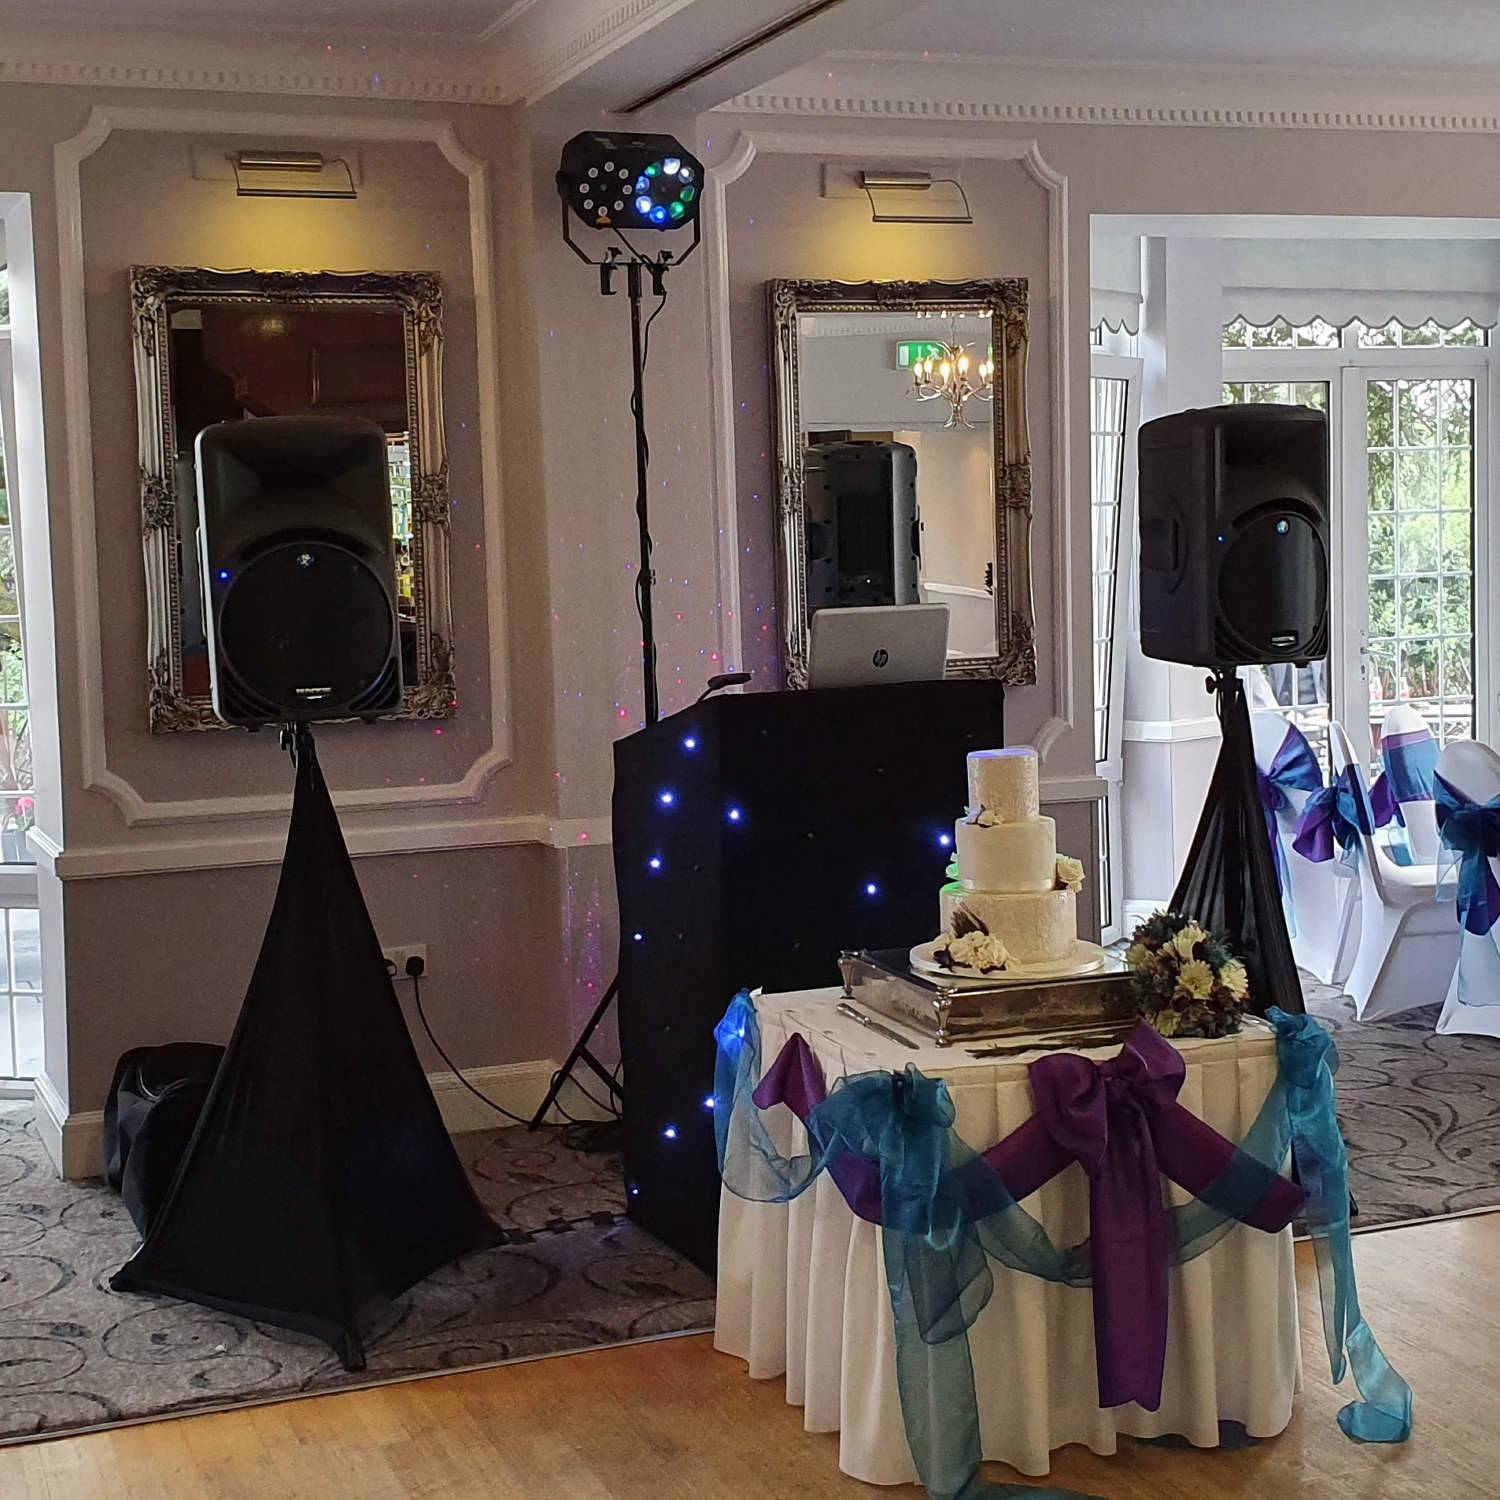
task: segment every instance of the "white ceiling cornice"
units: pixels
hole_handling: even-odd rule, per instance
[[[913,57],[873,51],[831,54],[718,106],[720,112],[941,124],[1122,125],[1500,133],[1500,109],[1492,82],[1473,76],[1236,66],[1172,67],[1121,63],[1101,64],[975,57]]]
[[[207,24],[176,25],[7,19],[0,22],[0,82],[105,87],[214,91],[492,105],[535,101],[661,23],[693,0],[513,0],[474,38],[418,32],[340,31],[302,27],[259,28],[250,36]]]

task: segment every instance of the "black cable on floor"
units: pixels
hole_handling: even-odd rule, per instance
[[[420,984],[421,970],[418,968],[407,973],[412,982],[415,1006],[425,1032],[434,1048],[461,1084],[471,1093],[492,1109],[514,1123],[525,1126],[529,1121],[495,1102],[474,1086],[451,1059],[436,1037],[426,1016],[421,997]],[[408,964],[420,964],[420,959],[413,958]]]
[[[580,1120],[572,1122],[562,1128],[561,1140],[568,1148],[584,1154],[601,1154],[618,1152],[621,1146],[622,1122],[617,1118],[602,1120]]]
[[[618,1151],[620,1147],[621,1121],[618,1114],[606,1120],[577,1120],[570,1116],[555,1101],[554,1105],[568,1122],[561,1128],[560,1139],[568,1148],[584,1154],[604,1154]],[[436,1037],[426,1016],[421,997],[420,982],[421,975],[420,960],[413,958],[408,964],[419,965],[406,974],[412,983],[415,1006],[424,1031],[435,1050],[461,1084],[483,1103],[512,1122],[527,1126],[530,1122],[491,1099],[471,1083],[453,1061]],[[598,1107],[607,1107],[583,1090],[575,1079],[575,1085]]]

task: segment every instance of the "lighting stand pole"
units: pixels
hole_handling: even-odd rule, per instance
[[[644,410],[645,326],[642,319],[643,271],[650,275],[653,294],[664,301],[666,272],[674,262],[670,251],[664,251],[654,260],[631,248],[630,258],[624,258],[617,247],[610,247],[606,260],[591,261],[570,237],[566,201],[563,206],[563,239],[581,258],[598,269],[600,294],[615,296],[614,275],[623,263],[626,274],[626,292],[630,307],[632,367],[632,411],[634,423],[637,488],[636,501],[639,553],[637,594],[642,635],[642,655],[644,722],[648,729],[659,720],[659,703],[652,603],[654,579],[649,526],[648,445]],[[606,1084],[611,1102],[623,1100],[622,1091],[610,1073],[587,1046],[618,993],[618,976],[610,983],[551,1084],[528,1127],[534,1131],[543,1123],[575,1066],[581,1061]],[[697,222],[692,248],[698,244]]]
[[[639,573],[637,582],[642,639],[644,723],[649,727],[655,724],[660,714],[652,606],[654,579],[648,508],[648,465],[649,453],[644,410],[644,344],[641,312],[642,298],[641,261],[633,259],[627,262],[627,294],[630,305],[632,360],[637,486],[636,508],[639,546]],[[664,296],[664,267],[650,266],[658,295]],[[601,292],[611,296],[613,289],[601,274]]]

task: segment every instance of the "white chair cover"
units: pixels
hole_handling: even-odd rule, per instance
[[[1360,832],[1358,867],[1361,915],[1358,950],[1346,985],[1360,1019],[1376,1019],[1437,1002],[1444,996],[1457,959],[1458,939],[1452,909],[1436,902],[1437,865],[1398,866],[1377,845],[1371,834]],[[1340,723],[1330,724],[1331,774],[1338,775],[1351,765],[1360,768],[1355,781],[1363,795],[1367,779]]]
[[[1413,864],[1436,863],[1439,857],[1439,840],[1430,777],[1416,768],[1422,762],[1430,769],[1434,753],[1433,735],[1425,717],[1409,704],[1396,704],[1386,713],[1382,727],[1381,754],[1384,775],[1400,812],[1407,847]]]
[[[1484,935],[1461,931],[1451,897],[1456,891],[1456,868],[1450,878],[1445,864],[1439,864],[1446,880],[1439,896],[1442,909],[1460,932],[1460,958],[1454,969],[1437,1030],[1442,1033],[1500,1036],[1500,954],[1495,946],[1500,923]],[[1491,747],[1471,741],[1458,741],[1446,747],[1439,758],[1437,774],[1461,795],[1480,806],[1500,795],[1500,757]],[[1500,861],[1490,860],[1492,872],[1500,871]]]

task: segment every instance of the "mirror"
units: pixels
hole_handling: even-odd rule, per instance
[[[215,422],[261,416],[315,414],[372,420],[386,432],[405,694],[397,718],[452,717],[455,703],[449,582],[449,521],[441,385],[442,329],[440,284],[433,273],[295,273],[135,267],[130,277],[139,419],[143,538],[147,581],[149,722],[153,733],[226,727],[213,712],[196,534],[197,502],[194,445],[199,431]]]
[[[806,687],[811,615],[820,608],[941,602],[949,607],[948,676],[987,676],[1022,685],[1036,681],[1030,562],[1031,497],[1024,386],[1027,333],[1027,283],[1015,278],[961,283],[774,281],[769,284],[778,485],[778,605],[782,618],[784,682],[790,688]]]

